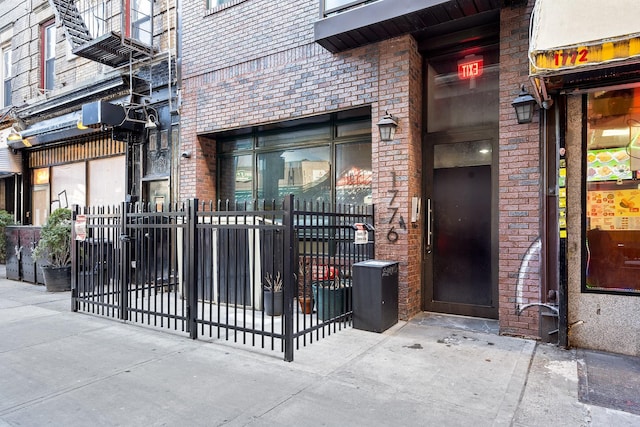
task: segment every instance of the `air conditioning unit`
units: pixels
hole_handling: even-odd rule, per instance
[[[96,101],[82,106],[82,125],[93,128],[99,128],[103,126],[119,126],[123,124],[126,114],[124,109],[121,105],[117,105],[104,101]]]

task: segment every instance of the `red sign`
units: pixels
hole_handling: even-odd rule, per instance
[[[468,56],[458,62],[458,73],[459,79],[463,80],[468,79],[479,77],[483,74],[483,56]]]

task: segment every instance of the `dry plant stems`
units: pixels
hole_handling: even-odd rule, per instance
[[[313,296],[312,291],[312,281],[310,263],[303,258],[299,258],[298,267],[297,283],[298,287],[298,298],[305,299],[312,299]]]
[[[264,290],[275,292],[281,292],[283,287],[283,282],[282,277],[279,270],[274,278],[271,273],[266,273],[265,280],[266,284],[264,284]]]

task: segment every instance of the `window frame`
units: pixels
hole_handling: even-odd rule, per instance
[[[208,15],[210,13],[215,13],[226,9],[233,6],[237,5],[246,1],[247,0],[206,0],[205,5],[206,10]]]
[[[82,8],[81,14],[92,38],[97,38],[105,34],[107,26],[106,9],[107,6],[105,2],[99,2],[93,6],[88,4],[86,8]]]
[[[55,70],[56,48],[56,41],[57,35],[55,18],[51,18],[40,25],[40,44],[41,48],[40,55],[40,89],[44,92],[53,90],[55,86]],[[51,73],[48,72],[51,67]]]
[[[220,185],[224,180],[223,173],[228,172],[222,167],[223,162],[237,161],[240,156],[251,156],[251,195],[250,199],[255,200],[263,189],[260,188],[260,183],[258,159],[262,156],[269,153],[326,147],[329,153],[329,172],[330,176],[329,195],[329,203],[333,205],[337,203],[337,182],[341,177],[336,169],[338,161],[337,155],[339,146],[352,143],[362,144],[367,143],[372,150],[371,117],[369,106],[364,106],[368,109],[368,113],[353,117],[348,116],[340,118],[347,110],[299,120],[303,123],[291,126],[296,120],[288,122],[282,122],[267,126],[256,126],[252,128],[239,130],[235,135],[223,135],[213,136],[217,141],[217,181],[216,193],[218,198],[222,197],[223,190]],[[306,140],[294,142],[287,140],[283,143],[261,144],[265,137],[280,133],[285,134],[302,130],[306,131],[328,127],[330,131],[323,137],[311,137]],[[369,124],[361,127],[369,132],[338,137],[337,133],[341,125],[355,123]],[[233,141],[245,141],[243,145],[236,145]],[[372,152],[370,162],[374,162]],[[373,189],[372,182],[370,188],[371,193]],[[231,195],[225,193],[224,198]],[[250,141],[250,146],[245,143]],[[227,149],[223,151],[225,144]],[[317,123],[318,118],[321,122]]]
[[[226,5],[235,0],[207,0],[207,9],[211,9]]]
[[[153,26],[154,4],[153,0],[125,0],[126,16],[126,35],[129,37],[149,46],[153,46],[153,34],[154,30]],[[143,9],[139,6],[140,2],[146,2],[149,7],[148,15],[143,15],[139,9]],[[148,34],[148,38],[142,38],[141,33]],[[148,29],[143,29],[143,26],[148,23],[149,27]],[[140,13],[143,18],[135,19]]]
[[[12,56],[12,50],[10,44],[5,44],[0,48],[2,57],[1,56],[2,65],[1,74],[3,84],[1,90],[3,108],[11,105],[12,95],[13,63]]]
[[[582,254],[581,271],[582,275],[581,292],[613,295],[640,296],[640,282],[633,288],[608,286],[615,281],[628,283],[618,276],[618,268],[612,267],[611,262],[615,255],[624,256],[616,253],[602,261],[598,262],[603,245],[617,232],[634,231],[640,232],[640,228],[632,228],[634,222],[640,225],[640,217],[636,222],[629,219],[633,216],[630,208],[627,217],[616,212],[608,221],[605,211],[611,210],[602,205],[602,210],[596,205],[598,197],[612,197],[611,202],[617,207],[617,199],[626,191],[636,191],[638,174],[616,178],[615,172],[608,176],[601,176],[602,172],[597,170],[611,165],[601,161],[600,154],[607,152],[615,156],[621,149],[618,143],[601,143],[593,146],[589,143],[599,135],[595,132],[600,131],[600,138],[604,138],[605,128],[601,128],[597,123],[596,110],[603,107],[595,107],[595,101],[590,101],[590,96],[598,92],[602,94],[631,88],[635,90],[634,97],[640,97],[640,84],[635,84],[602,88],[585,92],[583,98],[582,154],[581,159],[582,165],[581,184],[582,190],[581,211],[582,223],[581,248]],[[639,126],[629,123],[638,122],[627,113],[618,120],[612,120],[606,113],[601,117],[606,122],[617,123],[626,121],[629,127],[629,143],[625,146],[628,154],[633,139],[632,134],[640,135],[640,129],[632,129]],[[609,263],[607,277],[613,277],[602,286],[598,286],[601,276],[597,273],[605,263]],[[624,223],[623,217],[629,221],[628,228],[618,227],[617,222]],[[617,243],[618,251],[626,250],[626,244]],[[608,102],[604,105],[620,105],[619,102]],[[602,244],[597,250],[595,246],[599,240]],[[598,229],[608,234],[594,233]],[[618,160],[612,159],[611,164],[615,164]],[[595,116],[589,115],[592,109]],[[593,279],[592,286],[588,281]],[[620,127],[616,125],[612,129]]]

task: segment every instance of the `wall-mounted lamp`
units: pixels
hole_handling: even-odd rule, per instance
[[[145,124],[145,129],[156,129],[158,128],[158,124],[156,118],[153,114],[149,114],[147,120]]]
[[[394,138],[396,130],[398,126],[398,119],[392,115],[387,112],[377,124],[378,128],[379,128],[380,138],[383,141],[392,141]]]
[[[82,118],[79,118],[77,121],[76,125],[77,129],[81,130],[85,130],[90,128],[89,127],[84,125],[82,121]]]
[[[27,148],[32,146],[31,142],[27,138],[23,138],[21,134],[17,132],[15,128],[11,128],[10,134],[7,137],[7,144],[11,149],[16,150],[24,148]]]
[[[519,94],[512,102],[512,106],[513,106],[516,112],[518,124],[531,123],[533,114],[535,104],[537,103],[534,97],[527,92],[524,85],[523,85]]]
[[[8,134],[7,140],[11,142],[15,142],[22,141],[22,136],[13,128],[12,128],[9,135]]]

